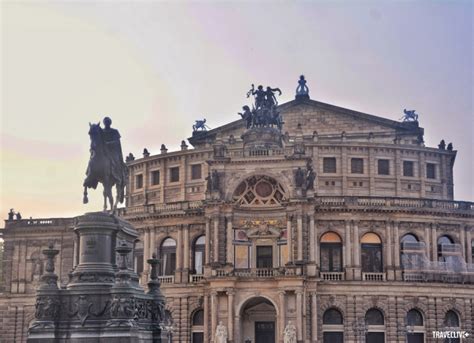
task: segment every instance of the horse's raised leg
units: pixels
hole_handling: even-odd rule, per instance
[[[112,186],[110,185],[108,185],[107,190],[107,196],[109,200],[110,205],[110,209],[113,214],[114,212],[114,200],[112,192]]]

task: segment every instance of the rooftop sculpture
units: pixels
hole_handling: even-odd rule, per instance
[[[416,110],[408,110],[404,109],[404,116],[399,119],[404,121],[402,122],[414,122],[418,121],[418,114],[415,113]]]
[[[193,132],[202,131],[208,131],[206,130],[210,128],[204,123],[206,123],[206,119],[205,118],[202,120],[196,120],[194,125],[193,126]]]
[[[111,128],[112,121],[108,116],[103,119],[104,128],[100,127],[100,122],[96,124],[90,124],[89,134],[91,142],[90,151],[91,154],[86,173],[86,178],[83,183],[84,191],[83,203],[88,203],[87,189],[90,188],[96,189],[98,183],[102,183],[104,190],[104,203],[103,210],[107,211],[107,199],[109,200],[111,212],[115,212],[118,202],[123,203],[124,199],[124,193],[128,175],[128,169],[124,162],[120,140],[121,137],[118,130]],[[115,203],[112,193],[112,186],[116,186],[117,195]]]
[[[256,90],[254,84],[252,84],[251,88],[247,93],[247,98],[253,95],[254,97],[254,103],[251,110],[247,105],[243,106],[243,113],[238,113],[246,122],[247,128],[260,127],[272,127],[276,126],[280,131],[283,123],[280,114],[277,110],[278,100],[277,102],[276,92],[280,96],[282,93],[280,89],[268,87],[266,89],[261,85],[259,85]]]

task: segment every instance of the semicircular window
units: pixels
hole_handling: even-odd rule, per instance
[[[234,192],[233,197],[234,202],[239,205],[270,206],[275,206],[279,205],[286,200],[285,191],[281,184],[271,177],[263,175],[255,175],[241,182]]]

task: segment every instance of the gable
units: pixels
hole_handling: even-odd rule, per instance
[[[294,100],[279,106],[279,110],[282,116],[284,124],[282,129],[282,133],[288,133],[290,137],[297,135],[312,135],[316,133],[320,136],[340,136],[344,132],[348,137],[352,134],[362,136],[367,136],[371,133],[375,135],[383,135],[386,142],[392,141],[396,136],[401,136],[406,135],[415,137],[419,137],[423,135],[423,129],[418,127],[418,122],[399,122],[384,118],[331,105],[308,99],[302,100]],[[232,136],[237,139],[246,131],[244,120],[239,119],[228,124],[198,135],[189,139],[191,144],[196,145],[217,140],[226,141]]]

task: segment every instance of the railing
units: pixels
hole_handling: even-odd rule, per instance
[[[215,269],[212,274],[217,277],[221,277],[234,276],[244,278],[269,278],[279,276],[293,276],[300,275],[300,268],[283,267],[281,268],[249,268],[229,270],[230,269]]]
[[[73,225],[73,218],[39,218],[37,219],[27,219],[13,220],[9,220],[5,221],[5,228],[25,227],[34,226],[56,226]]]
[[[362,275],[362,279],[365,281],[385,281],[385,273],[381,273],[379,272],[375,273],[371,272],[363,272]]]
[[[320,272],[320,278],[325,281],[343,281],[344,279],[344,272]]]
[[[158,214],[163,213],[175,212],[191,210],[195,210],[203,207],[203,201],[189,201],[191,202],[186,202],[166,203],[158,204],[144,205],[118,209],[118,215],[122,216],[134,214],[148,213],[152,214],[154,213]]]
[[[250,269],[238,269],[234,270],[234,275],[240,277],[250,277],[263,278],[272,277],[280,275],[280,273],[278,269],[272,268],[254,268]]]
[[[161,284],[170,284],[174,283],[174,276],[172,275],[166,276],[158,276],[158,280],[159,280]]]
[[[402,246],[403,251],[424,251],[426,247],[424,242],[404,242],[403,241]]]
[[[441,244],[439,247],[441,252],[446,253],[444,252],[453,253],[461,253],[461,245],[459,244]]]
[[[201,281],[205,279],[203,274],[191,274],[190,276],[189,274],[189,279],[190,283],[196,283]]]

